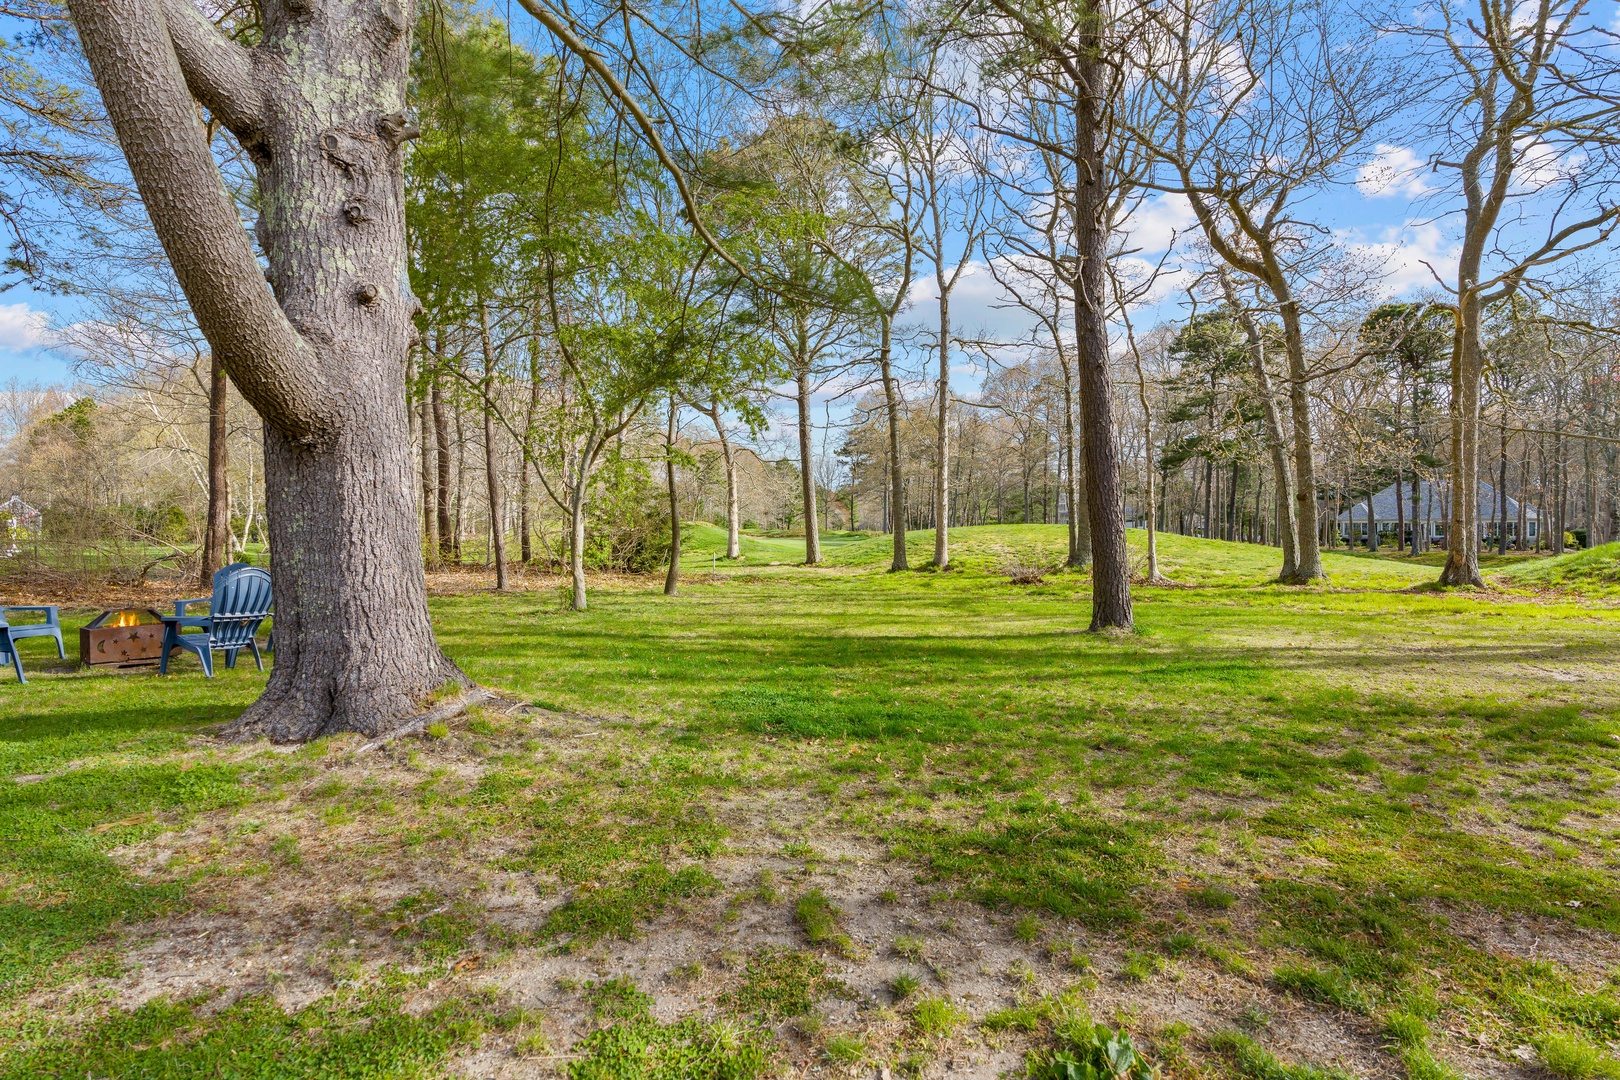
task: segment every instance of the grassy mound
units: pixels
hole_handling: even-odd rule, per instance
[[[1279,548],[1159,533],[1158,548],[1161,574],[1181,584],[1224,587],[1247,587],[1267,584],[1275,578],[1282,558]],[[992,574],[1016,565],[1061,567],[1067,554],[1067,530],[1065,525],[1015,524],[952,528],[949,532],[952,570]],[[1324,552],[1324,564],[1332,585],[1350,588],[1404,588],[1433,578],[1434,570],[1371,556]],[[870,570],[886,570],[892,558],[892,539],[887,535],[840,534],[823,540],[824,565]],[[929,567],[933,559],[934,531],[916,529],[907,534],[907,560],[913,569]],[[1146,532],[1132,529],[1127,535],[1135,572],[1146,573]],[[724,531],[715,530],[723,551]],[[796,542],[802,560],[802,540]],[[747,563],[748,540],[743,543]]]
[[[1510,587],[1563,589],[1587,596],[1600,597],[1620,596],[1620,542],[1615,542],[1553,558],[1536,559],[1513,567],[1499,576],[1502,583]]]

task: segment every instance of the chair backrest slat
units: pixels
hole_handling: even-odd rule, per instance
[[[272,599],[271,578],[266,571],[245,563],[236,563],[221,569],[214,575],[214,594],[211,601],[211,644],[215,647],[233,648],[247,645],[258,625],[269,613]]]

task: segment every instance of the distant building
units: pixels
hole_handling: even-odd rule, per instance
[[[0,557],[12,557],[22,552],[18,541],[37,535],[42,518],[41,512],[28,504],[15,494],[0,504]]]
[[[1443,544],[1451,510],[1451,485],[1422,481],[1417,484],[1417,511],[1414,519],[1411,484],[1403,484],[1400,493],[1400,514],[1405,520],[1403,533],[1398,542],[1402,547],[1409,546],[1415,524],[1430,545]],[[1392,484],[1373,495],[1373,507],[1380,543],[1397,544],[1397,488]],[[1478,518],[1481,541],[1495,540],[1504,512],[1499,503],[1496,488],[1482,482],[1479,486]],[[1366,544],[1368,509],[1366,499],[1362,498],[1339,515],[1337,520],[1341,538],[1350,543]],[[1508,496],[1505,514],[1509,544],[1519,543],[1520,502]],[[1539,534],[1539,513],[1527,504],[1523,507],[1526,544],[1535,544]]]

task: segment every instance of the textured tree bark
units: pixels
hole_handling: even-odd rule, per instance
[[[227,433],[228,378],[218,355],[214,354],[210,360],[209,440],[208,457],[209,499],[204,548],[200,576],[200,588],[211,589],[213,576],[225,563],[227,541],[231,536]]]
[[[891,571],[904,571],[908,569],[906,538],[905,492],[899,430],[899,393],[892,369],[892,318],[884,317],[881,322],[881,335],[879,359],[885,399],[889,456],[890,514],[890,525],[893,541]]]
[[[806,554],[805,565],[815,565],[821,561],[818,530],[817,492],[813,469],[809,379],[807,361],[799,365],[796,380],[797,391],[798,427],[804,524],[806,536]]]
[[[1133,613],[1126,542],[1119,442],[1115,418],[1107,323],[1107,207],[1106,168],[1101,151],[1104,103],[1092,92],[1078,94],[1075,107],[1078,155],[1074,215],[1076,252],[1081,262],[1073,281],[1077,379],[1080,393],[1087,507],[1093,550],[1091,631],[1133,629]],[[1087,88],[1108,84],[1094,40],[1080,44],[1077,63]]]
[[[375,736],[416,712],[425,697],[446,683],[467,681],[436,645],[427,611],[403,383],[414,299],[402,291],[405,261],[401,142],[409,133],[403,110],[413,5],[273,0],[261,5],[264,43],[248,51],[223,38],[186,0],[73,0],[70,10],[108,112],[154,226],[202,330],[237,387],[264,420],[267,503],[276,611],[277,656],[265,693],[228,729],[232,735],[292,742],[349,730]],[[257,168],[262,203],[258,234],[269,268],[262,272],[204,142],[193,95],[240,139]]]

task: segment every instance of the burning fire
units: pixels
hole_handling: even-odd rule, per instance
[[[131,611],[121,611],[114,614],[103,623],[103,627],[129,627],[141,625],[142,620],[139,612]]]

